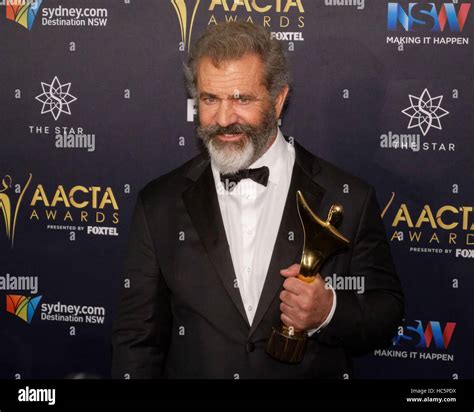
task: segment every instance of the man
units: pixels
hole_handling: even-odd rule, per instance
[[[125,276],[130,283],[123,289],[113,336],[113,378],[342,378],[350,372],[350,356],[388,343],[402,317],[403,297],[393,265],[374,190],[361,180],[312,155],[298,144],[286,141],[276,125],[289,91],[288,65],[280,45],[262,28],[246,23],[233,22],[209,27],[192,49],[185,71],[190,95],[197,99],[198,113],[197,133],[207,150],[172,172],[149,183],[139,194],[131,229]],[[339,202],[345,207],[345,215],[339,229],[352,244],[329,259],[313,283],[305,283],[297,278],[303,243],[303,235],[296,208],[296,190],[301,190],[314,212],[325,217],[332,203]],[[308,332],[309,338],[303,362],[288,365],[272,358],[264,351],[273,326],[281,323]],[[363,279],[364,291],[329,288],[323,278],[334,274],[341,277],[359,276]],[[344,184],[350,187],[349,193],[343,193]]]

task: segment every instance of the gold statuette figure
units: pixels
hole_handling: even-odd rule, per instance
[[[349,245],[349,240],[335,228],[343,219],[343,207],[339,204],[333,204],[325,221],[319,218],[310,208],[300,191],[297,191],[297,207],[304,234],[304,244],[300,267],[299,279],[308,283],[313,282],[326,259],[335,252]],[[278,327],[272,327],[272,333],[266,347],[267,353],[274,358],[285,363],[298,363],[302,361],[306,347],[307,333],[282,324]]]

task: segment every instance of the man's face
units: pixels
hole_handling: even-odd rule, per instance
[[[198,134],[205,144],[213,160],[221,173],[234,173],[242,169],[246,168],[263,154],[272,142],[276,134],[277,118],[280,114],[282,105],[281,96],[272,102],[268,91],[262,82],[264,67],[258,55],[248,54],[239,59],[223,62],[216,68],[211,59],[204,57],[199,63],[197,71],[198,115]],[[285,89],[283,100],[287,93]]]

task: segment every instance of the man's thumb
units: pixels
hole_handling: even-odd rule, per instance
[[[299,264],[293,264],[287,268],[280,271],[280,274],[285,277],[295,277],[299,274],[300,266]]]

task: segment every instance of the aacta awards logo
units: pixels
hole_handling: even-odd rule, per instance
[[[30,212],[29,217],[30,221],[45,222],[47,230],[69,231],[71,240],[75,240],[75,232],[85,232],[90,235],[119,236],[116,226],[119,222],[119,207],[113,191],[111,187],[92,186],[78,185],[69,186],[60,184],[52,189],[50,185],[37,184],[30,202]]]
[[[252,0],[169,0],[176,13],[180,28],[181,38],[179,45],[179,51],[189,50],[194,26],[198,12],[202,9],[207,10],[207,25],[216,24],[223,21],[235,21],[239,20],[261,25],[266,28],[271,30],[271,36],[281,41],[288,41],[288,51],[294,51],[294,41],[305,41],[301,29],[305,27],[304,16],[305,11],[302,0],[268,0],[259,2]]]
[[[187,44],[188,51],[191,41],[192,31],[194,23],[195,16],[199,6],[200,0],[194,0],[194,6],[188,12],[188,6],[185,0],[170,0],[176,12],[178,19],[180,27],[181,35],[181,42],[180,47],[185,48]]]
[[[24,197],[32,180],[32,175],[30,172],[29,177],[24,185],[18,184],[13,185],[13,178],[7,174],[2,180],[0,191],[0,208],[4,223],[6,236],[12,248],[14,243],[17,220],[20,206],[25,207],[25,203],[29,204],[28,218],[29,222],[45,222],[47,230],[62,231],[68,231],[70,241],[76,240],[76,233],[84,233],[88,235],[111,236],[119,236],[117,226],[120,222],[119,207],[115,194],[111,187],[76,185],[69,186],[60,184],[56,186],[37,184],[32,193],[28,189],[30,199],[25,201]]]
[[[31,30],[43,0],[6,0],[6,15],[7,19],[15,22],[27,29]]]
[[[414,206],[402,201],[394,208],[396,196],[393,192],[382,213],[382,217],[386,217],[390,219],[393,232],[390,238],[391,242],[408,245],[410,253],[441,254],[448,254],[453,255],[457,258],[474,258],[474,254],[468,248],[474,246],[474,206],[446,204],[436,206],[428,204]]]
[[[32,179],[31,173],[24,186],[22,187],[17,185],[16,191],[19,191],[19,195],[16,201],[13,197],[15,193],[15,189],[12,186],[12,177],[9,175],[5,175],[2,179],[0,187],[0,209],[1,213],[0,216],[3,217],[3,221],[5,226],[5,230],[6,236],[12,248],[14,244],[16,226],[18,214],[23,197]]]

